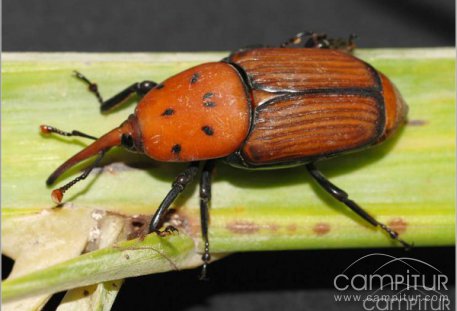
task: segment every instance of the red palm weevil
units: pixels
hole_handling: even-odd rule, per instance
[[[354,46],[352,35],[348,40],[330,39],[324,34],[300,33],[278,47],[262,47],[239,49],[221,61],[202,64],[184,71],[160,83],[145,81],[133,84],[104,102],[95,84],[76,71],[76,76],[85,82],[101,103],[101,110],[106,111],[121,103],[133,93],[137,93],[141,98],[134,112],[118,127],[99,138],[77,131],[65,132],[48,125],[41,125],[42,132],[89,138],[96,140],[57,168],[46,181],[48,185],[53,184],[60,175],[82,160],[98,155],[94,163],[75,179],[52,192],[52,199],[60,204],[65,191],[77,182],[85,178],[100,161],[107,150],[120,145],[131,151],[142,153],[157,161],[176,162],[190,162],[189,167],[177,176],[170,190],[155,213],[149,226],[149,231],[158,233],[165,214],[170,205],[198,173],[200,162],[204,162],[200,180],[201,231],[205,244],[203,277],[210,258],[208,235],[208,206],[211,196],[211,173],[218,158],[235,167],[254,170],[303,165],[322,188],[373,226],[379,227],[405,247],[410,247],[393,229],[378,221],[356,203],[348,198],[348,194],[329,181],[314,164],[318,161],[368,148],[389,138],[405,120],[408,108],[399,92],[388,78],[365,62],[351,55]]]

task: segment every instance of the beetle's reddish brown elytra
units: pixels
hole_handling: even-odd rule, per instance
[[[222,159],[232,166],[249,169],[260,169],[304,165],[315,180],[332,196],[343,203],[372,225],[381,228],[408,249],[409,244],[402,240],[394,230],[379,222],[348,197],[348,194],[330,182],[315,166],[315,162],[346,153],[366,149],[389,138],[405,120],[408,108],[399,92],[388,78],[368,64],[349,54],[354,47],[352,35],[348,41],[328,39],[325,35],[313,33],[301,33],[276,48],[264,47],[238,50],[219,62],[207,63],[186,70],[158,84],[149,80],[133,84],[107,101],[103,101],[96,85],[76,71],[76,76],[85,82],[100,101],[102,112],[122,103],[133,92],[142,97],[132,115],[118,127],[99,138],[77,131],[65,132],[48,125],[41,125],[42,132],[96,139],[93,143],[72,157],[55,170],[46,181],[48,185],[53,184],[60,175],[81,161],[97,155],[97,160],[78,177],[52,193],[53,200],[60,203],[66,190],[80,180],[84,179],[100,161],[107,150],[120,145],[131,151],[143,153],[155,160],[169,162],[190,162],[190,166],[175,178],[171,189],[155,213],[149,227],[150,232],[157,232],[170,205],[198,173],[200,162],[204,162],[200,180],[200,198],[202,235],[205,245],[203,277],[210,258],[208,235],[208,206],[211,196],[211,174],[216,159]],[[298,46],[307,35],[304,47]]]

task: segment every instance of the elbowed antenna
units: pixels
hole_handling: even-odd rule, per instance
[[[60,176],[66,171],[75,165],[86,159],[87,159],[102,152],[105,152],[112,147],[120,145],[121,141],[122,132],[122,128],[117,128],[104,135],[81,151],[76,154],[65,162],[60,166],[50,175],[46,181],[46,185],[52,185],[56,180]]]
[[[79,136],[97,140],[73,156],[56,169],[48,178],[46,182],[47,186],[53,184],[62,174],[75,165],[93,156],[98,155],[97,159],[88,167],[84,171],[82,174],[60,188],[53,190],[51,196],[54,202],[59,203],[62,201],[63,195],[66,191],[76,183],[86,178],[92,170],[92,169],[98,165],[107,151],[111,148],[122,144],[122,139],[123,135],[127,135],[131,137],[134,142],[137,142],[141,136],[138,127],[137,119],[135,115],[130,115],[128,120],[122,123],[119,127],[112,130],[98,139],[90,135],[85,134],[78,131],[65,132],[48,125],[41,125],[40,129],[42,133],[54,133],[66,136]]]
[[[52,191],[51,196],[52,199],[55,203],[60,204],[63,198],[64,193],[75,184],[80,181],[85,179],[90,173],[93,169],[95,167],[99,164],[105,154],[106,150],[105,148],[104,150],[100,151],[98,156],[96,160],[87,168],[86,168],[82,174],[63,186],[59,188]]]

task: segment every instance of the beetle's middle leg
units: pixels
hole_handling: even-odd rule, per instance
[[[166,196],[160,205],[153,217],[149,226],[149,232],[155,232],[161,235],[159,229],[167,210],[177,197],[193,179],[196,175],[198,171],[199,166],[199,162],[192,162],[189,167],[178,175],[172,185],[172,188]]]
[[[152,81],[148,81],[138,82],[134,83],[122,91],[107,100],[103,100],[103,99],[98,89],[98,85],[90,80],[85,76],[79,72],[75,70],[75,77],[87,84],[89,91],[93,93],[97,98],[101,106],[100,107],[101,112],[105,112],[118,105],[125,101],[126,99],[134,93],[136,93],[140,96],[143,96],[158,84]]]
[[[202,255],[202,259],[204,263],[202,269],[200,279],[206,279],[207,266],[211,258],[209,248],[208,230],[209,218],[209,203],[211,199],[211,177],[215,164],[215,160],[211,160],[206,162],[203,168],[200,181],[200,209],[201,227],[202,237],[205,244],[204,247],[204,254]]]
[[[311,163],[306,165],[307,168],[312,177],[318,182],[320,186],[335,198],[339,201],[343,203],[369,223],[375,227],[379,227],[383,229],[391,238],[396,240],[399,242],[407,249],[411,248],[410,244],[399,238],[399,234],[391,228],[382,223],[378,221],[372,216],[363,209],[355,202],[351,200],[346,192],[339,188],[328,180],[316,167],[313,163]]]
[[[309,48],[333,49],[340,50],[346,52],[352,52],[355,48],[355,42],[354,42],[357,37],[355,34],[350,34],[347,39],[339,38],[335,38],[329,37],[324,33],[308,33],[310,38],[304,43],[304,47]]]

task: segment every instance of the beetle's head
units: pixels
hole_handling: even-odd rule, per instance
[[[72,167],[81,162],[98,154],[97,160],[90,166],[86,169],[82,175],[74,179],[62,187],[57,189],[52,192],[52,198],[56,203],[60,203],[63,197],[63,193],[77,182],[85,178],[89,173],[100,161],[106,152],[111,148],[117,146],[124,146],[127,150],[135,152],[143,152],[143,147],[141,133],[138,126],[138,122],[136,116],[132,114],[131,116],[118,127],[110,131],[82,150],[70,158],[56,169],[48,178],[46,182],[47,185],[51,185],[64,173]]]

